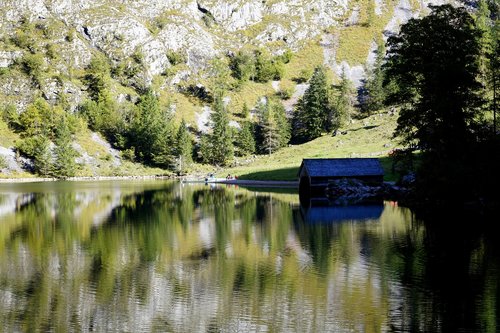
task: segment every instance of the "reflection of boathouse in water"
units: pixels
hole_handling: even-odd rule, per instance
[[[357,205],[352,205],[342,206],[333,204],[327,199],[313,198],[306,203],[302,201],[300,211],[303,221],[310,224],[324,224],[348,222],[356,221],[357,222],[363,222],[371,220],[378,220],[382,214],[384,207],[382,199],[376,200]]]
[[[341,179],[357,179],[371,185],[381,185],[383,181],[383,177],[384,173],[382,168],[378,159],[374,158],[335,158],[331,159],[304,159],[299,170],[299,187],[300,195],[304,197],[314,197],[318,196],[323,197],[325,194],[325,190],[330,182]]]

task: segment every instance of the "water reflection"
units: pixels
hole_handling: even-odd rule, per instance
[[[194,186],[155,181],[151,182],[20,184],[0,187],[0,321],[6,331],[24,331],[239,332],[293,332],[470,331],[495,332],[498,326],[498,247],[483,233],[458,232],[449,228],[434,230],[415,220],[412,213],[391,203],[357,207],[334,207],[313,203],[307,207],[300,207],[297,194],[277,193],[258,193],[237,188]]]
[[[376,201],[363,202],[355,205],[337,205],[332,203],[326,198],[310,198],[306,205],[301,200],[301,211],[303,220],[308,223],[321,223],[325,224],[354,221],[361,222],[366,222],[372,220],[378,220],[382,214],[384,208],[384,204],[382,200]]]

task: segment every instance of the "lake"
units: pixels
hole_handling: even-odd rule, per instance
[[[301,207],[298,195],[284,190],[249,190],[235,187],[181,184],[175,181],[144,181],[58,182],[22,184],[0,184],[0,330],[7,332],[386,332],[496,332],[500,330],[500,246],[496,235],[478,215],[444,211],[421,218],[394,202],[379,202],[355,206],[331,206],[319,199]]]

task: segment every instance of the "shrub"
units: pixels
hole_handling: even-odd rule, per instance
[[[188,62],[184,53],[178,51],[168,50],[166,56],[167,54],[167,57],[172,66],[173,66],[180,64]]]

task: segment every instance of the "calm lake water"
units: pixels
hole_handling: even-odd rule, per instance
[[[237,188],[190,185],[160,181],[124,181],[120,182],[67,182],[24,184],[0,184],[0,331],[15,332],[333,332],[500,332],[500,249],[497,234],[483,228],[481,219],[445,212],[426,220],[417,219],[411,211],[391,202],[377,203],[367,206],[330,207],[315,201],[310,207],[300,207],[298,194],[248,190]]]

